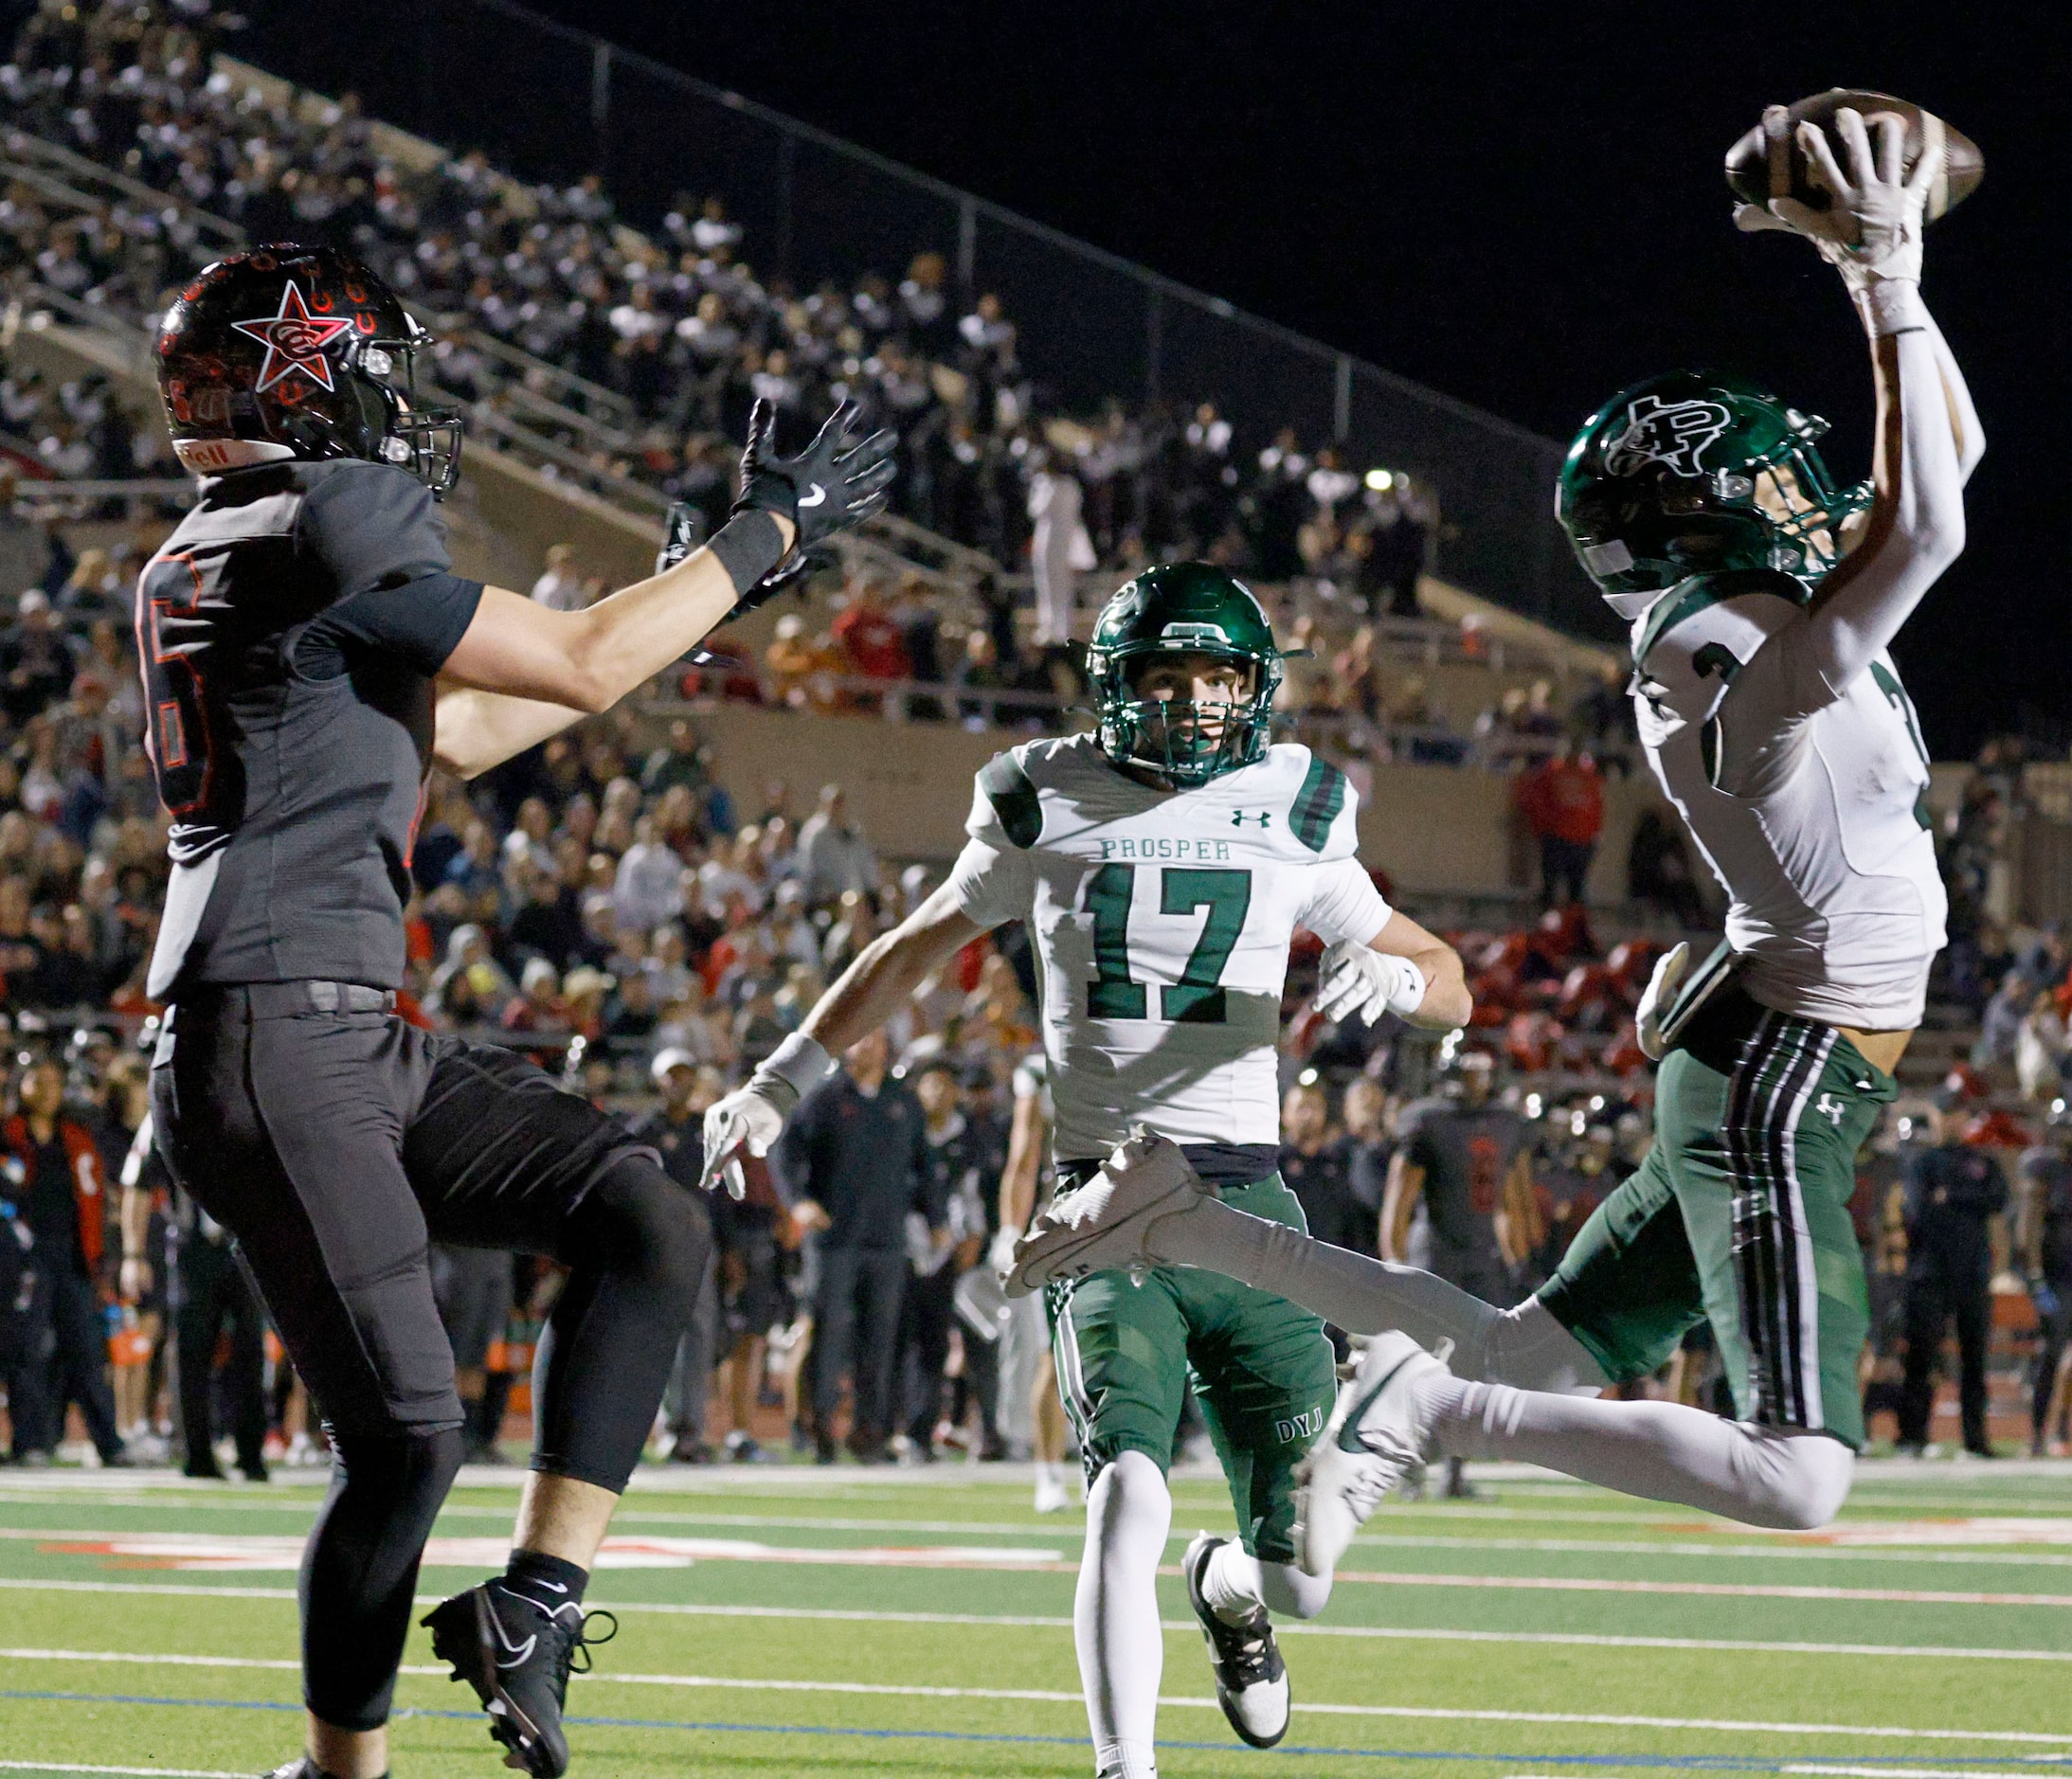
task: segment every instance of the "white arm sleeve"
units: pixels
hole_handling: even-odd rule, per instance
[[[1308,898],[1298,915],[1297,924],[1314,933],[1327,944],[1342,942],[1368,946],[1386,925],[1393,912],[1357,859],[1344,858],[1317,865],[1308,873]]]

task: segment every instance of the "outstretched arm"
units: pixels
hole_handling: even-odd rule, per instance
[[[897,927],[871,943],[821,997],[802,1025],[755,1072],[748,1082],[710,1107],[704,1123],[705,1161],[700,1183],[709,1189],[723,1177],[734,1198],[744,1195],[739,1152],[745,1145],[749,1155],[766,1155],[800,1098],[833,1070],[832,1057],[880,1026],[906,1004],[928,978],[985,929],[964,913],[951,885],[944,885]]]
[[[1799,143],[1834,202],[1828,211],[1814,212],[1790,199],[1774,200],[1769,216],[1750,209],[1737,217],[1743,226],[1782,226],[1808,237],[1841,272],[1870,336],[1877,411],[1873,476],[1875,497],[1864,537],[1819,587],[1797,647],[1796,702],[1808,707],[1837,698],[1890,642],[1928,589],[1964,548],[1963,482],[1984,449],[1982,429],[1955,360],[1921,299],[1919,283],[1926,193],[1939,168],[1939,151],[1922,154],[1911,175],[1901,178],[1904,125],[1883,113],[1867,123],[1856,111],[1842,109],[1833,126],[1843,149],[1839,160],[1826,132],[1810,123],[1799,126]]]
[[[773,456],[771,409],[758,402],[742,464],[743,489],[731,516],[705,548],[684,555],[674,528],[653,575],[580,612],[550,611],[502,588],[485,588],[472,622],[443,664],[434,753],[442,765],[463,777],[475,776],[586,716],[608,709],[691,649],[734,610],[759,602],[791,572],[777,572],[791,554],[862,521],[883,508],[894,471],[890,432],[850,440],[858,410],[846,403],[831,417],[806,450],[791,459]]]

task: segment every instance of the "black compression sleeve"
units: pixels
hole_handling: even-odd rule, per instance
[[[781,563],[788,550],[776,519],[766,512],[752,510],[736,514],[713,535],[707,547],[727,570],[738,594],[746,594]]]
[[[347,670],[351,651],[357,646],[394,655],[427,676],[437,674],[472,621],[483,590],[482,584],[447,573],[433,573],[398,585],[373,587],[339,602],[312,620],[296,645],[296,667],[307,676],[318,679],[333,678]]]

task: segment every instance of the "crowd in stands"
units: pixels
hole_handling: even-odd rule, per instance
[[[169,195],[166,207],[114,201],[94,213],[58,214],[31,189],[17,187],[0,215],[0,272],[135,318],[149,318],[221,243],[193,224],[195,210],[227,219],[253,240],[321,240],[354,250],[446,332],[434,371],[441,385],[468,401],[488,395],[495,379],[470,329],[604,387],[622,403],[608,440],[575,426],[561,440],[599,471],[637,478],[719,514],[726,507],[731,446],[758,397],[803,425],[844,398],[860,399],[902,434],[895,512],[1007,565],[1072,565],[1207,555],[1271,583],[1308,573],[1338,583],[1362,610],[1412,614],[1435,515],[1429,492],[1397,476],[1356,473],[1330,445],[1306,450],[1288,430],[1251,453],[1216,408],[1126,407],[1070,417],[1018,351],[1017,327],[992,293],[954,288],[940,252],[808,290],[752,269],[755,251],[719,196],[684,191],[650,234],[623,226],[597,176],[564,189],[510,178],[471,151],[423,170],[384,153],[351,95],[306,117],[216,70],[216,50],[235,44],[235,18],[210,6],[46,0],[21,30],[0,82],[13,122]],[[553,430],[535,403],[527,422]]]

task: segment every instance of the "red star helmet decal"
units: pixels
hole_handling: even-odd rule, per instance
[[[269,319],[233,322],[233,329],[265,345],[267,351],[256,387],[261,393],[292,373],[299,371],[328,390],[334,389],[331,367],[321,349],[352,325],[349,319],[312,315],[297,283],[291,279],[286,283],[277,315]]]

